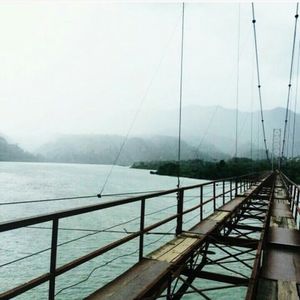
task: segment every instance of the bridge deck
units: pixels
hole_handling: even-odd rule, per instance
[[[271,219],[267,243],[267,248],[263,262],[258,288],[258,299],[289,299],[293,300],[299,299],[300,287],[300,231],[296,229],[296,225],[290,208],[288,195],[281,181],[282,180],[277,180],[274,195],[273,206],[271,212]]]
[[[158,249],[148,255],[140,262],[135,265],[126,272],[107,285],[97,291],[88,297],[89,300],[107,299],[111,300],[132,299],[143,299],[147,298],[147,291],[156,287],[156,295],[152,293],[150,298],[155,298],[155,296],[159,296],[166,287],[171,273],[179,272],[178,267],[198,248],[203,244],[205,239],[221,224],[225,222],[229,215],[234,213],[243,203],[251,193],[258,188],[254,185],[242,195],[235,198],[219,208],[212,214],[201,222],[189,230],[184,232]]]
[[[226,204],[220,207],[211,215],[189,230],[184,232],[158,249],[148,255],[126,272],[107,285],[101,288],[86,299],[92,300],[107,299],[111,300],[132,299],[154,299],[167,289],[170,294],[170,283],[175,277],[184,283],[170,299],[178,299],[188,290],[197,293],[204,298],[208,298],[203,291],[192,285],[194,279],[199,278],[247,287],[252,277],[258,280],[258,289],[248,292],[246,298],[271,299],[298,299],[300,276],[300,236],[291,213],[287,192],[279,176],[277,176],[274,186],[266,186],[263,181],[253,186],[242,195],[238,196]],[[252,274],[247,276],[232,269],[228,272],[214,272],[204,269],[209,262],[218,265],[218,260],[209,259],[208,254],[214,254],[209,247],[216,246],[220,248],[219,243],[227,256],[249,267]],[[202,262],[198,262],[194,268],[188,267],[192,258],[199,255]],[[263,255],[263,263],[256,276],[255,266],[256,260],[260,261],[261,252]],[[252,251],[257,253],[250,259],[237,258]],[[239,254],[233,254],[225,247],[243,249]],[[266,242],[266,251],[263,253],[261,246]],[[244,223],[250,219],[257,223]],[[264,240],[264,231],[267,236]],[[239,234],[232,235],[234,231]]]
[[[260,174],[251,174],[208,182],[196,185],[167,190],[66,210],[0,223],[0,232],[6,232],[47,222],[52,222],[51,249],[48,272],[0,293],[0,299],[11,299],[47,282],[49,283],[48,299],[55,299],[55,286],[57,277],[93,259],[136,239],[139,240],[138,252],[140,261],[108,284],[86,298],[91,300],[104,299],[113,300],[150,299],[163,298],[175,300],[189,294],[196,294],[197,299],[219,299],[227,295],[233,295],[239,299],[298,299],[300,294],[300,235],[298,231],[300,210],[300,187],[279,171]],[[131,220],[140,219],[139,231],[130,232],[125,236],[102,246],[61,266],[57,266],[56,261],[58,243],[59,221],[65,218],[126,205],[135,203],[140,206],[139,216]],[[176,204],[170,207],[176,207],[176,213],[153,223],[145,225],[146,207],[151,199],[176,194]],[[148,255],[144,255],[144,235],[150,233],[165,234],[156,230],[169,222],[175,222],[176,228],[173,239]],[[193,212],[198,212],[199,216],[194,214],[189,220],[199,217],[200,222],[187,230],[183,230],[183,220]],[[186,191],[197,191],[197,203],[185,208]],[[208,207],[209,212],[213,207],[213,214],[203,219],[203,214]],[[57,292],[58,293],[74,286],[70,285]],[[114,226],[124,225],[120,223]]]

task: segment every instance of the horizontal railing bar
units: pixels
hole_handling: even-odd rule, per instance
[[[55,276],[60,275],[74,268],[115,248],[136,238],[142,234],[146,233],[177,218],[178,214],[175,214],[161,221],[151,225],[147,227],[142,231],[138,231],[118,240],[98,249],[90,253],[72,261],[56,269]],[[50,276],[50,273],[47,273],[15,288],[0,294],[0,299],[9,299],[17,296],[45,282],[49,280]]]
[[[149,199],[159,197],[165,195],[188,190],[198,188],[202,186],[206,186],[217,182],[221,182],[230,180],[233,178],[225,178],[227,179],[222,179],[191,186],[177,188],[155,193],[143,195],[112,201],[108,201],[103,203],[90,205],[72,209],[59,211],[53,213],[40,215],[32,217],[23,218],[11,221],[8,221],[0,223],[0,232],[16,229],[28,226],[46,222],[51,221],[55,218],[59,219],[78,215],[103,209],[136,202],[142,199]],[[254,174],[249,174],[238,177],[232,177],[235,179],[241,179]]]
[[[50,273],[47,273],[29,281],[14,288],[9,290],[2,293],[0,293],[0,299],[10,299],[17,296],[42,284],[48,281],[50,277]]]
[[[289,178],[282,172],[280,172],[281,174],[284,178],[284,179],[293,185],[298,189],[300,189],[299,185],[294,182]]]
[[[144,230],[135,232],[130,235],[109,244],[101,248],[96,250],[93,252],[79,258],[65,265],[58,268],[57,268],[56,272],[56,276],[60,275],[66,272],[67,271],[72,269],[94,258],[127,242],[135,238],[152,230],[173,220],[177,218],[178,214],[175,214],[159,222],[153,224],[145,228]],[[202,205],[200,204],[197,205],[182,212],[182,215],[186,214],[198,208]],[[221,194],[216,196],[219,197],[223,195]]]
[[[140,236],[142,234],[144,234],[152,230],[173,220],[177,218],[178,214],[175,214],[163,220],[153,224],[145,228],[141,231],[138,231],[123,238],[109,244],[90,253],[86,255],[72,261],[56,269],[56,276],[60,275],[96,257],[109,251]]]

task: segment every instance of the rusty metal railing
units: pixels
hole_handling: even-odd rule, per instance
[[[300,230],[300,200],[299,202],[300,194],[300,189],[299,185],[294,182],[290,179],[283,173],[281,172],[280,174],[286,189],[288,192],[290,206],[294,220],[295,220],[296,226],[298,223],[298,227]],[[299,217],[299,221],[298,219]]]
[[[200,184],[163,191],[112,201],[70,209],[52,213],[36,216],[0,223],[0,232],[4,232],[13,230],[46,222],[52,222],[51,250],[50,251],[49,272],[4,292],[0,293],[0,299],[9,299],[22,294],[48,281],[49,285],[48,299],[55,299],[55,284],[57,276],[61,275],[91,260],[136,238],[139,238],[139,260],[143,259],[144,255],[144,235],[157,228],[176,219],[176,229],[174,234],[181,234],[183,230],[183,216],[196,210],[200,211],[197,223],[201,222],[204,217],[204,207],[211,202],[213,207],[213,213],[218,207],[217,199],[222,199],[222,205],[234,198],[235,196],[249,188],[253,182],[258,180],[259,174],[255,173],[238,177],[234,177],[212,181]],[[108,244],[57,268],[56,261],[57,251],[58,245],[57,240],[60,220],[68,217],[72,217],[92,212],[125,205],[131,203],[140,203],[140,226],[139,231],[133,232],[122,238]],[[145,210],[146,204],[152,199],[175,193],[177,194],[177,212],[169,217],[145,227]],[[184,210],[184,195],[187,190],[199,190],[199,204],[188,209]],[[212,191],[212,196],[208,199],[204,200],[203,188],[210,186]],[[222,192],[218,194],[216,187],[221,188]],[[299,190],[297,198],[299,204]],[[229,189],[225,190],[228,185]]]

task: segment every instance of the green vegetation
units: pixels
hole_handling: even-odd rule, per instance
[[[271,167],[267,160],[253,160],[246,158],[235,158],[225,161],[224,159],[217,162],[211,162],[200,160],[185,160],[180,162],[180,176],[185,177],[204,179],[208,179],[212,180],[243,175],[248,173],[266,171],[271,169]],[[133,164],[133,168],[156,170],[155,174],[161,175],[176,176],[178,175],[178,163],[175,161],[153,161],[151,162],[141,162]],[[300,159],[295,159],[293,160],[285,161],[283,164],[282,171],[292,180],[300,184]]]
[[[289,178],[293,181],[298,184],[300,184],[300,158],[295,158],[295,159],[284,162],[282,168],[282,172]]]

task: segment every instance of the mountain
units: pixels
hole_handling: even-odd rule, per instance
[[[134,162],[147,161],[177,160],[178,144],[178,111],[172,109],[163,111],[148,111],[146,115],[139,119],[134,128],[134,136],[130,136],[123,147],[124,137],[119,135],[89,134],[73,134],[61,135],[38,148],[35,153],[42,156],[44,161],[71,163],[87,163],[110,164],[114,162],[122,147],[117,163],[121,165],[130,165]],[[182,159],[193,159],[198,158],[206,160],[225,159],[235,155],[235,110],[216,106],[194,106],[183,107],[182,114],[182,144],[181,155]],[[256,111],[252,113],[239,111],[238,157],[251,157],[251,152],[254,159],[265,158],[262,135],[260,116],[260,112]],[[271,110],[265,110],[264,115],[267,143],[271,153],[272,147],[272,134],[274,128],[281,128],[283,136],[283,127],[285,115],[285,108],[276,108]],[[41,157],[35,157],[25,152],[18,146],[8,143],[3,137],[1,141],[2,149],[0,160],[41,160]],[[292,128],[293,118],[296,117],[295,156],[300,154],[300,129],[300,116],[290,111],[290,126],[287,138],[286,150],[291,154]],[[251,145],[251,118],[253,122],[252,131],[252,148]]]
[[[219,106],[204,106],[195,105],[182,108],[182,138],[188,143],[195,147],[199,147],[200,151],[206,152],[206,145],[213,145],[217,150],[232,156],[235,154],[235,133],[236,111],[233,109],[229,109]],[[253,149],[258,156],[264,157],[263,143],[260,111],[249,112],[239,111],[238,126],[238,155],[241,156],[249,155],[251,142],[251,118],[253,123],[252,130],[252,143]],[[176,137],[178,133],[178,110],[165,110],[163,111],[149,112],[139,123],[139,129],[135,131],[137,135],[151,134],[160,135],[168,135]],[[268,146],[269,150],[272,150],[273,129],[281,128],[282,140],[285,115],[285,108],[278,107],[270,110],[264,110],[264,121]],[[286,149],[291,153],[293,119],[296,115],[295,155],[300,155],[300,115],[289,110],[289,128],[287,136],[288,143],[286,145]]]
[[[0,136],[0,161],[38,161],[41,159],[37,156],[35,156],[27,152],[26,152],[17,145],[8,143],[6,139],[5,138]]]
[[[51,143],[47,143],[38,149],[38,153],[43,156],[48,161],[70,163],[85,163],[108,164],[113,164],[121,148],[122,150],[117,162],[120,165],[130,165],[137,161],[170,160],[177,160],[178,139],[174,137],[162,136],[134,137],[128,138],[123,146],[125,137],[116,135],[62,135]],[[182,159],[201,158],[207,160],[226,158],[226,156],[215,149],[213,155],[202,152],[196,151],[196,149],[182,140],[181,149],[181,155]]]

